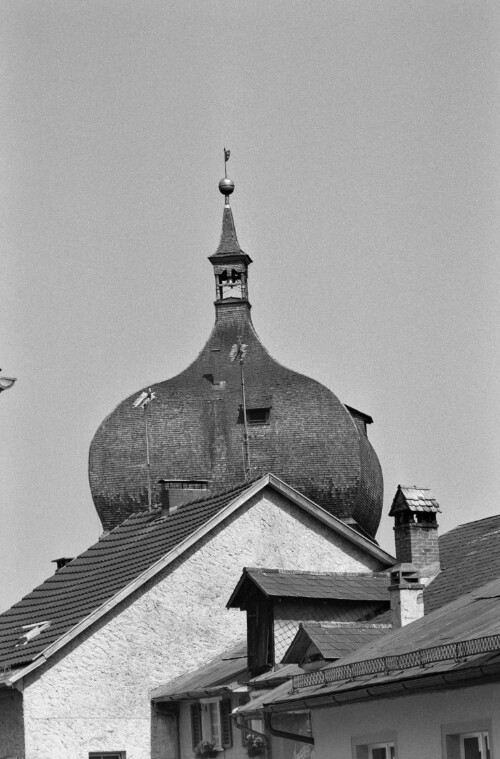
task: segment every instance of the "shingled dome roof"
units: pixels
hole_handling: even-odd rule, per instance
[[[203,487],[210,493],[232,485],[245,478],[244,433],[240,361],[231,361],[232,350],[240,338],[245,347],[244,366],[250,472],[252,477],[272,472],[331,513],[373,538],[381,517],[383,488],[380,464],[366,434],[367,415],[346,408],[333,393],[319,382],[284,367],[271,357],[257,335],[251,320],[247,278],[251,258],[239,247],[231,209],[226,198],[221,239],[216,252],[210,258],[216,277],[215,325],[205,345],[193,363],[179,375],[151,386],[155,397],[147,409],[151,475],[154,502],[159,500],[158,479],[169,481],[177,488]],[[99,427],[91,444],[89,460],[89,477],[93,499],[104,528],[111,529],[147,503],[144,414],[133,406],[140,389],[117,406]]]

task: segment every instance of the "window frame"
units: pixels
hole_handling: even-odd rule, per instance
[[[372,750],[378,748],[385,748],[389,750],[388,754],[386,750],[386,759],[392,759],[390,749],[393,749],[394,759],[398,757],[397,735],[395,731],[384,731],[384,732],[368,734],[353,737],[351,740],[352,750],[352,759],[372,759]]]
[[[201,698],[190,705],[192,742],[194,747],[200,739],[214,744],[214,751],[223,751],[232,747],[234,742],[231,715],[233,704],[229,694],[225,693],[223,695]],[[218,736],[214,734],[213,727],[215,723]],[[194,710],[198,716],[194,715]],[[195,729],[197,734],[195,737]]]
[[[487,753],[491,754],[489,731],[474,731],[465,733],[459,734],[460,748],[460,759],[465,759],[465,739],[470,738],[478,738],[482,759],[487,759]]]
[[[487,749],[491,759],[495,756],[492,735],[492,719],[479,719],[477,720],[465,721],[445,724],[441,726],[442,740],[442,755],[443,759],[463,759],[464,755],[464,738],[478,736],[481,738],[481,752],[483,755],[482,759],[488,759],[484,750],[485,747],[484,739],[487,738]]]
[[[222,699],[220,696],[200,699],[201,711],[201,725],[202,739],[214,744],[214,750],[223,751],[222,742],[222,722],[220,710],[220,706]],[[214,735],[212,731],[213,724],[212,719],[212,715],[216,715],[216,723],[218,734],[218,740],[214,740]]]
[[[89,759],[126,759],[126,751],[91,751],[88,755]]]
[[[368,759],[373,759],[373,751],[376,749],[385,749],[386,753],[385,759],[396,759],[396,751],[394,742],[389,741],[387,742],[381,742],[369,744],[367,745],[368,755]],[[391,754],[391,749],[393,750],[392,755]]]

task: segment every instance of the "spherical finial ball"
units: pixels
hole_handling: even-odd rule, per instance
[[[233,193],[234,189],[234,183],[230,178],[225,177],[220,180],[219,185],[219,190],[223,195],[228,196]]]

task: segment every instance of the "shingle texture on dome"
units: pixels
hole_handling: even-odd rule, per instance
[[[244,438],[240,365],[231,361],[230,352],[240,337],[247,347],[244,368],[249,431],[249,448],[252,477],[272,472],[335,516],[348,521],[372,538],[375,534],[381,517],[383,484],[380,464],[370,443],[347,409],[330,390],[316,381],[282,366],[271,357],[257,336],[250,317],[250,306],[247,299],[230,298],[216,302],[216,321],[208,340],[195,361],[177,376],[152,386],[155,398],[148,408],[149,440],[152,480],[207,480],[209,491],[231,486],[245,477],[243,454]],[[89,459],[89,476],[93,499],[104,528],[109,530],[147,501],[144,418],[133,406],[137,393],[120,403],[99,427],[91,444]],[[251,260],[239,249],[231,208],[225,207],[223,218],[223,230],[218,251],[210,260],[217,259],[217,266],[225,254],[245,256],[245,265]]]

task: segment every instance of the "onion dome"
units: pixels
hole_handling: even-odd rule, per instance
[[[330,390],[316,381],[282,366],[267,353],[252,324],[248,294],[248,268],[252,261],[239,245],[229,201],[230,189],[225,195],[221,238],[216,252],[209,257],[215,273],[215,324],[206,343],[193,363],[177,376],[152,385],[148,395],[154,397],[143,412],[134,405],[140,390],[119,404],[99,427],[90,446],[89,477],[93,499],[104,529],[112,529],[131,513],[148,506],[148,473],[145,436],[147,422],[149,472],[154,502],[168,502],[168,506],[230,487],[246,479],[272,472],[335,516],[373,538],[382,513],[383,482],[380,464],[366,434],[366,425],[372,421],[370,416],[344,406]]]

